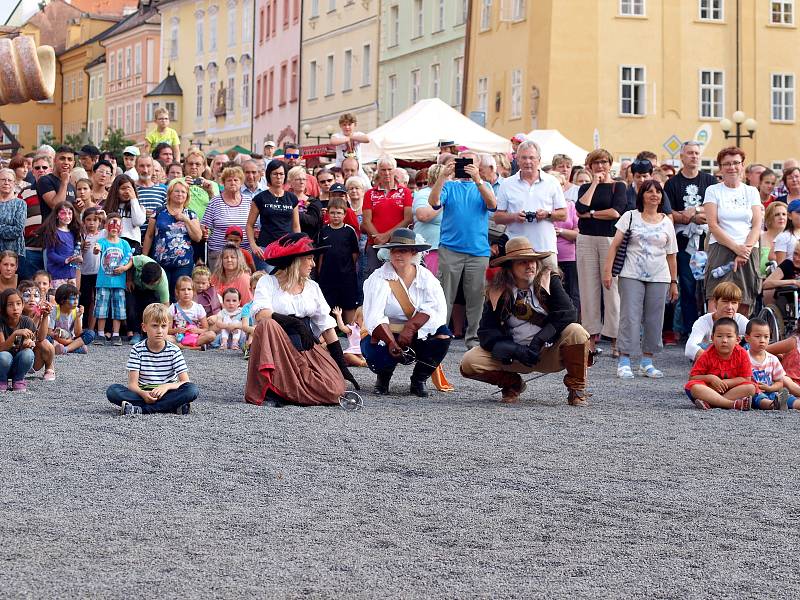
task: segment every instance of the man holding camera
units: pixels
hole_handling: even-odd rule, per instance
[[[458,288],[462,278],[468,325],[465,335],[465,342],[468,349],[478,346],[477,330],[483,308],[485,273],[489,263],[490,251],[488,236],[489,213],[495,211],[497,204],[491,185],[480,178],[476,153],[462,152],[456,160],[447,163],[432,187],[429,199],[430,206],[436,210],[443,210],[438,251],[439,265],[439,277],[448,305],[447,319],[449,323]]]
[[[550,256],[542,260],[545,264],[557,272],[557,235],[554,222],[567,220],[566,200],[558,180],[540,169],[541,152],[539,146],[534,142],[529,140],[521,143],[517,150],[516,158],[519,168],[518,172],[502,181],[497,196],[497,211],[494,217],[496,224],[506,224],[508,237],[525,236],[538,252],[551,252]]]

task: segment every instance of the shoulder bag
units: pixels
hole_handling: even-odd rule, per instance
[[[627,249],[631,234],[633,215],[633,211],[629,211],[630,213],[629,225],[623,236],[623,238],[617,249],[612,266],[612,276],[618,276],[622,270],[626,259]]]

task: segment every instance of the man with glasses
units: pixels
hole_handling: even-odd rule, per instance
[[[20,281],[24,279],[32,279],[36,271],[44,269],[41,239],[38,235],[38,231],[42,223],[40,199],[37,192],[37,182],[44,176],[50,173],[52,166],[51,158],[45,154],[36,154],[32,160],[32,172],[34,179],[34,184],[22,191],[21,198],[25,201],[27,209],[26,224],[24,231],[26,250],[25,256],[20,258],[18,272]]]
[[[301,157],[299,147],[295,142],[289,142],[284,145],[284,150],[283,159],[286,166],[286,173],[294,166],[302,165]],[[306,173],[306,194],[311,197],[315,197],[319,198],[320,190],[316,177],[309,172]],[[284,187],[287,191],[291,188],[287,182]]]
[[[560,185],[557,179],[541,170],[540,166],[541,154],[538,144],[532,141],[525,141],[519,145],[516,156],[519,172],[503,180],[498,191],[497,208],[494,219],[497,224],[506,224],[508,237],[525,236],[537,251],[552,253],[542,261],[554,270],[558,271],[557,256],[557,238],[553,222],[566,220],[567,216],[566,202]]]
[[[682,166],[676,175],[669,179],[665,185],[665,192],[671,200],[678,247],[677,260],[681,313],[684,331],[690,331],[699,314],[696,296],[696,283],[689,264],[692,254],[703,246],[706,217],[702,210],[702,205],[706,189],[718,182],[714,176],[700,171],[701,145],[695,141],[687,141],[681,146],[680,157]],[[688,248],[691,239],[692,247]]]

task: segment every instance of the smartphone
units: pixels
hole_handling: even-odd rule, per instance
[[[455,159],[455,171],[454,176],[458,179],[469,179],[470,175],[465,170],[466,166],[472,164],[472,159],[464,157],[464,158],[459,157]]]

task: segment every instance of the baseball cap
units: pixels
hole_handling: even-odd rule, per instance
[[[513,136],[512,135],[511,141],[522,142],[526,141],[527,139],[527,134],[523,133],[518,133]]]
[[[275,141],[270,139],[265,141],[264,144],[265,148],[267,146],[275,147],[277,146]]]
[[[127,154],[138,157],[140,155],[140,151],[138,147],[134,146],[128,146],[123,149],[123,154]]]
[[[788,205],[788,211],[791,212],[800,212],[800,200],[792,200]]]
[[[438,142],[438,147],[440,148],[452,146],[456,145],[454,141],[452,139],[448,138],[449,139],[440,139]]]
[[[647,159],[637,159],[630,165],[630,169],[633,174],[643,174],[652,173],[654,169],[651,161]]]
[[[334,183],[329,189],[329,194],[337,193],[346,194],[347,194],[347,190],[346,190],[345,186],[339,183]]]
[[[98,148],[93,145],[87,144],[82,146],[80,150],[76,153],[79,156],[99,156],[100,152]]]
[[[224,237],[227,238],[231,233],[239,235],[239,237],[243,239],[243,232],[241,227],[240,226],[232,225],[227,228],[225,232]]]

